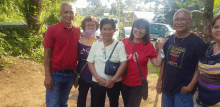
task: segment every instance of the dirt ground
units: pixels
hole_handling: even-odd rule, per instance
[[[44,107],[46,106],[45,101],[45,88],[43,84],[44,78],[44,71],[43,66],[32,61],[21,59],[14,57],[10,57],[13,63],[4,67],[4,68],[0,73],[0,107]],[[144,101],[145,100],[142,100],[141,107],[160,107],[161,98],[160,100],[161,95],[157,96],[155,88],[157,78],[149,78],[149,95],[148,100]],[[72,88],[69,99],[69,107],[76,107],[77,98],[78,94],[78,90],[74,88]],[[87,107],[91,106],[90,105],[90,93],[89,93],[87,101]],[[120,107],[123,107],[123,101],[120,95]],[[106,107],[109,107],[109,103],[107,97],[106,100]]]
[[[13,62],[12,64],[5,66],[3,70],[1,71],[0,72],[0,107],[46,107],[45,100],[45,88],[43,84],[44,80],[44,71],[43,66],[32,61],[21,59],[14,57],[10,57],[10,58]],[[157,95],[155,87],[156,87],[157,78],[153,77],[152,78],[148,78],[149,84],[149,96],[147,100],[142,100],[141,105],[141,107],[161,107],[161,95]],[[77,98],[78,94],[78,90],[73,87],[70,94],[69,99],[69,107],[76,107]],[[90,107],[90,99],[91,97],[89,92],[87,100],[87,107]],[[120,107],[123,107],[123,101],[120,95],[119,104],[120,102]],[[106,107],[109,107],[109,103],[107,97],[106,100]]]

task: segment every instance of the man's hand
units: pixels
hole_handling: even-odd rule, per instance
[[[105,86],[105,87],[110,88],[112,88],[117,80],[117,79],[112,78],[108,80],[106,85]]]
[[[165,43],[168,39],[169,38],[158,38],[158,50],[164,49],[163,48],[163,47]]]
[[[107,82],[104,78],[100,77],[99,77],[96,79],[100,86],[105,86]]]
[[[47,89],[51,91],[51,90],[53,86],[53,77],[52,79],[51,75],[47,76],[45,76],[44,85],[46,88]]]
[[[162,85],[161,81],[158,81],[156,86],[156,90],[158,94],[161,94],[162,92]]]
[[[181,88],[181,93],[184,94],[189,94],[193,89],[194,88],[189,86],[185,86]]]

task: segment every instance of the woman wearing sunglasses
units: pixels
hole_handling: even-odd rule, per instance
[[[212,36],[215,40],[215,42],[211,41],[212,42],[207,43],[205,48],[206,50],[205,55],[199,62],[198,67],[200,71],[200,74],[198,78],[198,87],[199,93],[196,101],[197,103],[197,107],[208,107],[217,104],[219,101],[220,103],[220,15],[219,15],[215,17],[212,22]]]

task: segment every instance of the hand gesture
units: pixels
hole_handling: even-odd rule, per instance
[[[104,88],[107,82],[104,78],[100,77],[98,77],[97,82],[98,82],[100,86],[104,86]]]
[[[50,76],[52,75],[48,76],[45,76],[44,85],[46,88],[47,89],[51,91],[53,84],[53,78]]]
[[[112,88],[117,80],[117,79],[112,78],[108,80],[106,85],[105,86],[105,87],[110,88]]]
[[[158,50],[161,50],[163,48],[164,44],[168,39],[169,38],[160,38],[162,37],[158,38]]]
[[[158,81],[156,86],[156,90],[158,94],[161,94],[162,92],[162,85],[161,81]]]
[[[189,94],[192,90],[193,88],[189,86],[185,86],[181,88],[181,93],[184,94]]]

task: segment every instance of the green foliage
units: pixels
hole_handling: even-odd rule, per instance
[[[43,63],[44,48],[42,45],[43,40],[43,36],[46,31],[46,28],[51,25],[57,23],[61,21],[60,12],[60,6],[62,2],[67,0],[14,0],[0,0],[0,11],[1,13],[0,22],[24,22],[29,20],[29,25],[31,24],[33,25],[37,24],[40,29],[38,30],[31,29],[29,28],[34,26],[28,26],[29,29],[20,29],[10,28],[4,29],[7,31],[7,35],[2,33],[0,33],[0,66],[11,63],[9,59],[8,60],[6,56],[13,56],[17,57],[30,59],[35,61],[38,62]],[[75,26],[80,27],[81,23],[84,18],[85,17],[81,16],[79,12],[78,12],[74,22]],[[32,19],[29,17],[30,15],[33,16]],[[34,3],[37,1],[37,4]],[[35,19],[37,20],[32,20]]]
[[[216,0],[214,1],[214,5],[213,12],[214,16],[219,15],[220,15],[220,0]]]
[[[125,25],[125,24],[121,22],[120,23],[118,27],[118,29],[120,29],[126,26]]]
[[[154,67],[154,65],[150,62],[148,62],[148,73],[151,74],[158,74],[159,76],[160,67]]]
[[[85,17],[80,15],[78,11],[77,14],[77,15],[74,21],[76,27],[77,27],[81,28],[81,24],[83,20]]]
[[[220,7],[220,0],[215,0],[214,3],[213,11],[215,11],[216,9],[220,9],[217,7]]]
[[[43,22],[48,26],[52,25],[56,23],[60,22],[61,18],[60,13],[61,9],[60,11],[60,5],[62,4],[59,3],[53,4],[50,2],[46,5],[48,5],[48,7],[44,7],[46,8],[42,11],[42,13],[45,19]]]
[[[17,4],[16,6],[15,0],[1,0],[0,5],[0,14],[1,12],[0,22],[24,22],[24,17],[22,17],[22,14],[20,10],[19,12],[19,8]]]
[[[13,63],[10,58],[5,56],[1,56],[0,61],[0,67],[4,67],[6,65],[12,64]]]

